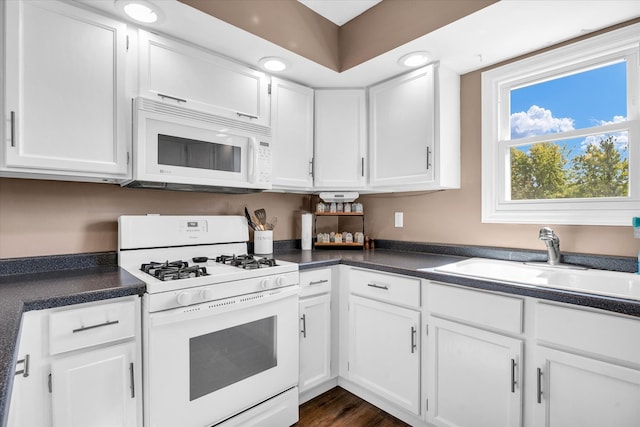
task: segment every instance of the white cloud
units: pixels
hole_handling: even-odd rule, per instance
[[[610,136],[614,136],[614,147],[619,151],[628,147],[629,140],[628,137],[628,132],[624,131],[606,134],[592,135],[586,137],[581,143],[581,149],[584,153],[589,145],[598,145],[600,141],[605,139]]]
[[[603,120],[596,120],[597,126],[602,126],[610,124],[614,124],[623,122],[627,120],[626,117],[622,116],[614,116],[612,120],[611,121]]]
[[[519,138],[550,133],[569,131],[574,129],[574,120],[570,118],[554,118],[551,111],[533,104],[527,112],[520,112],[512,114],[510,118],[512,138]]]

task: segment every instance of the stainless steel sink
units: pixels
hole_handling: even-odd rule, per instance
[[[419,269],[419,271],[433,271],[461,276],[505,282],[523,285],[531,285],[570,290],[601,295],[640,300],[640,275],[632,273],[613,272],[604,270],[573,268],[565,265],[560,268],[543,264],[529,264],[520,262],[495,260],[480,258],[472,258],[467,260],[438,267],[434,269]]]

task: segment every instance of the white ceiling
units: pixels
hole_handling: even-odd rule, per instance
[[[337,25],[340,26],[351,20],[382,1],[383,0],[297,0],[318,14],[323,16]]]
[[[316,88],[341,87],[365,87],[406,71],[396,61],[406,53],[418,50],[426,50],[432,52],[436,60],[462,74],[587,33],[613,25],[640,16],[640,0],[503,0],[344,72],[338,73],[281,47],[174,0],[150,0],[162,8],[166,18],[161,23],[149,28],[153,31],[167,34],[199,45],[258,69],[258,59],[268,56],[279,56],[285,58],[292,66],[279,76]],[[111,0],[75,0],[79,2],[120,17]]]

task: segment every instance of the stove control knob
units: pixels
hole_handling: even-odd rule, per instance
[[[182,306],[187,306],[191,304],[192,300],[192,295],[188,292],[180,292],[177,297],[177,302]]]
[[[211,289],[204,289],[200,291],[200,296],[201,300],[205,301],[209,301],[214,299],[214,291]]]
[[[286,279],[285,276],[278,276],[276,279],[276,287],[282,287],[287,285]]]
[[[267,289],[273,286],[273,280],[269,278],[264,278],[260,283],[260,285],[262,289]]]

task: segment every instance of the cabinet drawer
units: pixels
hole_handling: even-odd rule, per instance
[[[540,341],[574,349],[630,362],[636,364],[640,364],[640,320],[623,317],[615,315],[543,303],[539,302],[536,306],[536,338]]]
[[[351,269],[349,275],[349,280],[350,292],[379,300],[409,306],[420,307],[420,279],[356,269]]]
[[[331,288],[331,268],[324,268],[322,269],[303,271],[299,272],[300,280],[300,297],[305,297],[330,292]]]
[[[523,332],[523,299],[516,298],[433,283],[429,283],[426,298],[426,305],[431,312],[442,316],[512,333],[519,334]]]
[[[114,303],[109,303],[51,313],[49,317],[49,351],[51,355],[134,337],[136,324],[135,318],[136,308],[135,301],[131,300]]]

